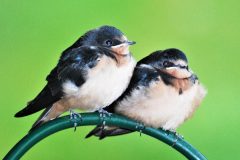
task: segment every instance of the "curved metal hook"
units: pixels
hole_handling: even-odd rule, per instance
[[[78,126],[95,125],[101,125],[101,119],[98,113],[82,113],[80,118],[75,119],[74,121],[69,118],[69,116],[64,116],[48,122],[30,133],[23,137],[7,154],[4,158],[4,160],[15,160],[19,159],[32,147],[37,143],[48,136],[62,130],[73,127],[76,122]],[[193,160],[206,160],[206,158],[197,150],[187,142],[181,138],[176,139],[176,135],[167,132],[162,130],[149,127],[145,127],[141,129],[141,132],[146,134],[159,140],[171,146],[182,154],[187,158]],[[119,126],[120,127],[132,130],[139,131],[138,128],[141,127],[139,123],[122,116],[113,114],[110,116],[108,116],[104,119],[107,125]]]

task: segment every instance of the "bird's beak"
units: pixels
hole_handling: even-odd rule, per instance
[[[133,45],[137,43],[134,41],[127,41],[128,46],[129,45]]]
[[[130,53],[128,49],[130,45],[133,45],[137,43],[133,41],[127,41],[125,42],[124,42],[118,45],[114,46],[111,47],[111,50],[117,54],[119,55],[123,55],[124,56],[129,54]]]
[[[167,67],[165,71],[166,72],[171,75],[177,78],[184,79],[182,78],[187,78],[191,77],[192,73],[193,72],[191,72],[186,68],[182,68],[175,66],[171,66],[173,67]]]
[[[134,41],[127,41],[125,42],[124,42],[118,45],[113,46],[110,48],[116,48],[127,47],[127,46],[136,44],[136,42]]]

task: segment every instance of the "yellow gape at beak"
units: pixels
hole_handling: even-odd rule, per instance
[[[112,46],[111,49],[112,51],[119,55],[125,56],[129,54],[129,45],[133,45],[137,43],[133,41],[127,41],[125,42],[115,46]]]
[[[184,68],[174,67],[167,67],[165,71],[166,72],[171,75],[177,78],[182,79],[191,77],[192,73],[192,72]]]

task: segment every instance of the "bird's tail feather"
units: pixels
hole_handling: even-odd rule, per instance
[[[50,119],[46,118],[51,110],[52,106],[51,106],[47,108],[46,108],[35,122],[32,126],[30,130],[28,131],[30,132],[39,127]]]
[[[100,140],[105,138],[108,137],[113,136],[117,136],[130,133],[134,132],[134,131],[126,129],[116,127],[112,126],[113,127],[107,126],[103,126],[105,127],[100,126],[96,126],[93,130],[88,133],[85,138],[90,138],[88,137],[94,136],[99,137]]]
[[[23,109],[15,114],[15,117],[23,117],[32,114],[41,110],[48,107],[50,105],[51,105],[58,100],[59,100],[58,96],[52,96],[50,88],[46,85],[41,92],[37,95],[35,99],[29,102],[27,106]]]

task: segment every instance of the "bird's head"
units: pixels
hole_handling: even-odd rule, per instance
[[[89,31],[84,34],[78,41],[73,44],[70,48],[75,48],[83,46],[95,46],[102,47],[106,48],[110,50],[115,54],[122,56],[125,56],[131,53],[129,51],[129,46],[135,44],[135,42],[133,41],[129,41],[125,35],[118,29],[112,26],[103,26]]]
[[[147,57],[143,59],[139,62],[137,62],[141,64],[141,63],[150,65],[158,70],[159,70],[172,76],[178,78],[187,78],[191,77],[192,73],[188,66],[188,61],[186,55],[181,51],[177,49],[171,48],[172,49],[168,49],[161,51],[156,51],[151,54]]]

